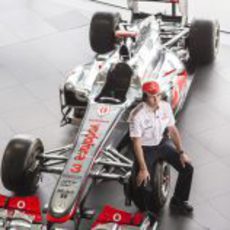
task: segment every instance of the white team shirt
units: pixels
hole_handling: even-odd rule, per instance
[[[175,120],[173,112],[170,104],[164,101],[160,101],[159,107],[155,112],[144,102],[141,103],[133,109],[128,118],[130,135],[131,138],[136,137],[142,138],[141,139],[142,146],[154,146],[159,145],[163,137],[164,132],[166,128],[175,125]]]

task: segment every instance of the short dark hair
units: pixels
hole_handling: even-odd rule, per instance
[[[148,95],[145,93],[143,93],[142,99],[145,103],[147,101]]]

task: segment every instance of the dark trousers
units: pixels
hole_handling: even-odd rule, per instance
[[[180,157],[176,150],[172,144],[169,140],[165,140],[167,141],[162,141],[162,143],[158,146],[143,146],[143,150],[146,164],[147,164],[148,169],[151,176],[151,180],[153,180],[155,168],[157,161],[162,160],[167,162],[176,169],[179,175],[178,176],[174,193],[174,197],[179,200],[182,201],[187,201],[189,198],[191,187],[193,175],[193,167],[191,164],[187,164],[183,167],[180,160]],[[149,191],[148,186],[144,187],[145,186],[141,186],[142,193],[145,198],[147,205],[150,203],[151,197],[151,193],[149,193]],[[134,166],[134,170],[136,175],[137,175],[139,170],[138,163],[139,162],[135,161]],[[157,210],[153,210],[151,211],[155,211]]]

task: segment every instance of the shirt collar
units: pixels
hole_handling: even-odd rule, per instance
[[[147,103],[143,102],[144,103],[144,107],[145,111],[151,113],[158,112],[160,108],[160,104],[161,104],[160,102],[157,110],[156,108],[155,112],[150,106],[149,107]]]

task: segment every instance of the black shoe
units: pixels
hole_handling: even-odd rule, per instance
[[[188,202],[184,201],[181,201],[173,197],[170,202],[170,209],[173,211],[179,212],[185,214],[192,214],[194,209],[193,210],[192,204],[191,206]]]

